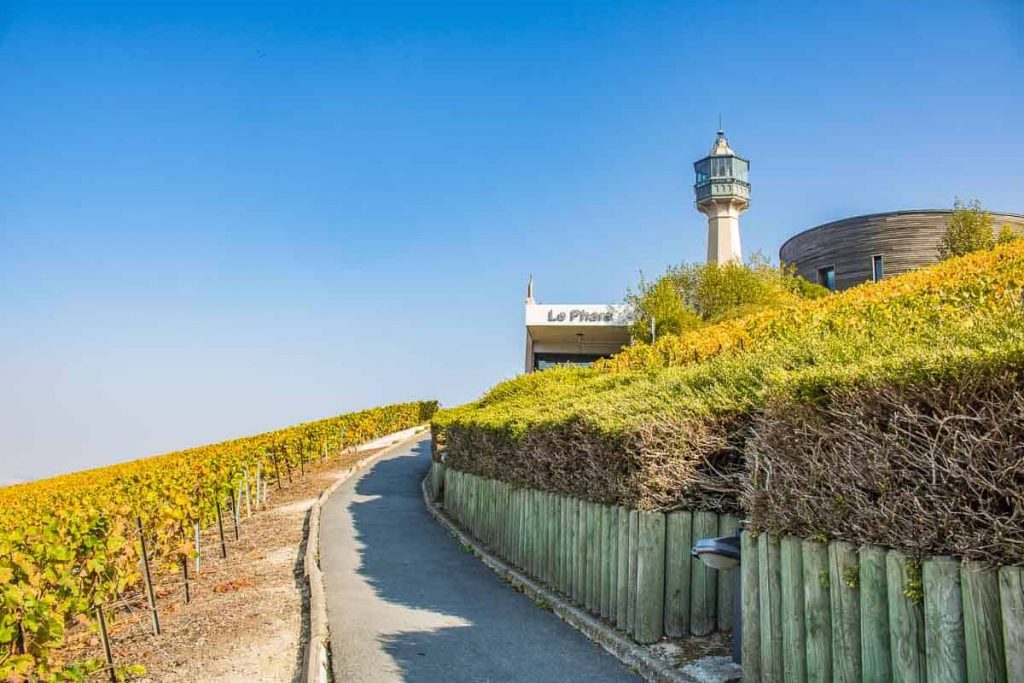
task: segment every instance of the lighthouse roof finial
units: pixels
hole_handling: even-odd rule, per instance
[[[710,156],[735,156],[735,152],[730,147],[727,139],[721,125],[721,117],[720,115],[719,128],[717,132],[716,140],[710,152]]]

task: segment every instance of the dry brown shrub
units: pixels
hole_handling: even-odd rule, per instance
[[[746,450],[749,477],[742,501],[756,529],[811,537],[821,536],[899,548],[921,554],[946,554],[1007,564],[1024,564],[1024,373],[1006,368],[989,372],[978,371],[936,385],[882,386],[831,394],[821,406],[776,403],[756,418]]]
[[[610,435],[581,420],[556,425],[531,428],[522,439],[514,439],[503,431],[451,425],[445,433],[445,462],[458,470],[509,482],[515,485],[545,490],[598,502],[648,510],[699,509],[719,511],[735,511],[743,473],[740,436],[747,421],[738,418],[684,419],[664,417],[648,421],[633,430]]]

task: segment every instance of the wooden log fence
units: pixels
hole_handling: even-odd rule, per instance
[[[738,517],[701,511],[645,512],[519,487],[455,470],[435,461],[428,477],[429,490],[459,524],[499,555],[641,643],[653,643],[663,638],[733,631],[732,601],[740,601],[743,615],[741,648],[745,681],[928,681],[1024,681],[1024,567],[992,567],[946,557],[910,558],[897,551],[874,546],[740,532],[743,561],[738,569],[742,591],[736,596],[728,572],[710,569],[690,556],[690,548],[698,539],[738,532]]]
[[[731,629],[732,591],[729,580],[717,581],[717,570],[707,569],[689,555],[694,540],[719,533],[720,528],[735,532],[739,520],[732,515],[645,512],[588,501],[553,493],[514,487],[504,482],[464,473],[434,461],[427,482],[429,493],[442,502],[448,514],[497,554],[642,643],[655,643],[665,635],[680,636],[693,633],[691,626],[693,614],[705,633]],[[719,620],[719,604],[731,615]]]

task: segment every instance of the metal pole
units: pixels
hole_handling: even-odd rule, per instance
[[[246,514],[247,518],[250,518],[252,514],[251,507],[251,492],[250,477],[247,468],[245,471],[245,500]]]
[[[216,508],[217,518],[219,537],[221,548],[222,560],[227,558],[226,546],[222,518],[221,502],[219,498],[216,501]]]
[[[141,517],[137,517],[137,530],[139,538],[143,568],[143,575],[147,597],[151,615],[152,628],[154,635],[160,635],[160,627],[156,607],[156,600],[153,588],[152,581],[143,528]]]
[[[114,667],[110,642],[102,607],[97,607],[96,612],[100,636],[104,652],[104,657],[111,683],[117,683],[117,678]]]

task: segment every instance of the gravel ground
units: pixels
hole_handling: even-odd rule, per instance
[[[272,681],[298,681],[301,666],[302,646],[308,631],[304,607],[307,597],[303,579],[304,530],[308,513],[320,492],[338,479],[349,465],[374,453],[369,450],[346,454],[323,466],[307,466],[305,478],[294,469],[292,483],[284,482],[283,491],[270,486],[268,508],[240,521],[240,540],[235,541],[229,520],[225,518],[228,559],[220,560],[219,541],[215,528],[203,533],[203,569],[197,576],[190,566],[191,603],[184,604],[180,574],[157,577],[158,609],[162,631],[160,636],[151,635],[144,601],[133,603],[134,612],[123,608],[109,618],[115,665],[140,664],[147,669],[142,681],[221,681],[225,682]],[[69,634],[63,657],[69,660],[103,656],[97,635],[80,627]]]

